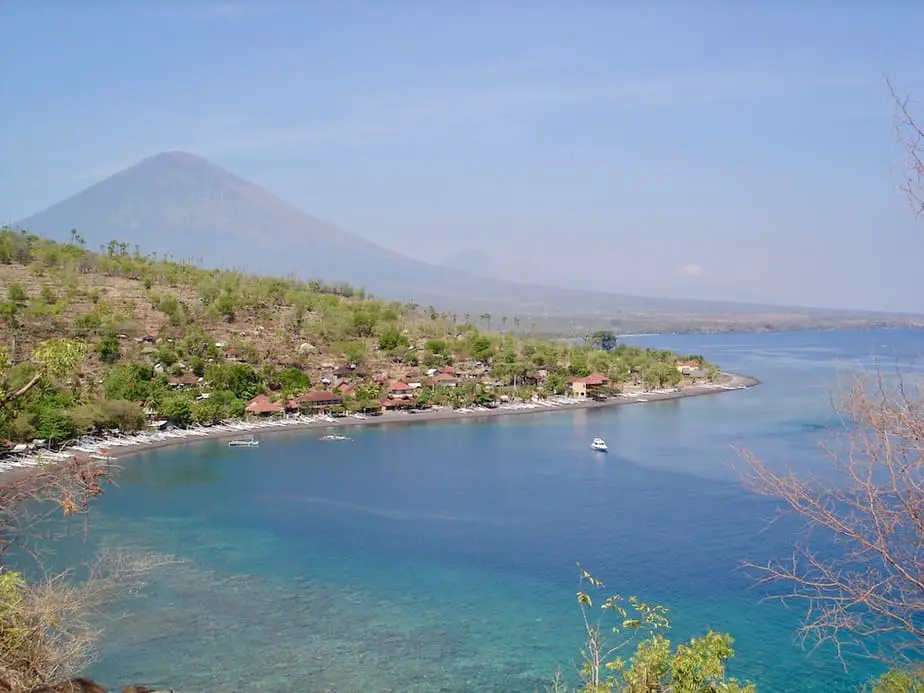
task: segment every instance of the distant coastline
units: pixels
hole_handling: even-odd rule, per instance
[[[136,445],[125,449],[112,450],[110,454],[113,462],[161,448],[195,444],[200,442],[262,436],[284,432],[304,432],[313,430],[326,431],[340,429],[387,425],[410,425],[427,422],[482,419],[522,415],[530,415],[660,402],[723,393],[752,388],[760,384],[758,379],[746,375],[723,372],[715,383],[685,387],[676,392],[642,393],[636,397],[619,396],[600,401],[588,400],[561,407],[540,407],[529,409],[491,409],[484,411],[461,411],[446,409],[423,411],[413,414],[393,412],[363,419],[348,417],[337,419],[336,423],[321,422],[311,423],[300,423],[276,428],[256,429],[252,431],[237,431],[217,430],[204,435],[187,438],[175,438]],[[0,474],[0,484],[3,479],[12,474]],[[74,454],[83,454],[75,450]]]
[[[753,334],[757,335],[808,332],[861,331],[924,330],[924,318],[912,320],[883,322],[879,321],[860,322],[856,321],[840,325],[820,324],[786,324],[775,326],[742,325],[719,328],[706,327],[682,329],[666,329],[657,331],[636,332],[616,335],[620,339],[629,339],[647,337],[678,336],[687,336]]]

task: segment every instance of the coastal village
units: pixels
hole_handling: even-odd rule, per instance
[[[447,402],[461,407],[471,403],[491,407],[501,403],[515,401],[538,401],[558,394],[578,400],[591,399],[601,401],[620,395],[639,395],[649,391],[644,384],[622,385],[613,382],[606,376],[595,372],[583,377],[568,378],[564,388],[548,389],[549,379],[556,369],[548,366],[537,366],[532,373],[524,375],[516,387],[492,376],[490,367],[479,362],[465,364],[461,367],[447,366],[420,371],[371,373],[356,364],[337,365],[324,363],[316,374],[324,389],[313,390],[290,399],[266,394],[257,395],[247,403],[246,413],[255,416],[270,416],[296,412],[313,412],[342,413],[349,411],[375,415],[392,411],[408,411],[426,409],[435,401]],[[674,366],[682,377],[677,385],[689,385],[706,382],[709,377],[701,361],[676,359]],[[171,383],[178,387],[199,387],[201,380],[188,378],[172,378]]]
[[[328,423],[347,416],[363,418],[441,412],[470,413],[577,404],[598,406],[613,401],[645,401],[645,395],[680,396],[685,389],[718,384],[720,370],[700,357],[624,345],[612,332],[595,333],[577,341],[538,336],[518,318],[458,315],[411,303],[381,301],[349,286],[251,276],[146,256],[115,242],[98,254],[85,250],[76,231],[71,243],[61,244],[9,230],[0,233],[0,272],[7,293],[0,304],[5,392],[32,383],[16,407],[7,407],[0,425],[0,446],[16,454],[37,446],[55,447],[117,429],[120,433],[222,425],[241,420],[286,420],[323,415]],[[68,373],[43,375],[35,350],[60,342],[79,348],[81,356]]]

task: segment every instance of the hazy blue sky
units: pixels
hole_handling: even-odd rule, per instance
[[[201,154],[307,210],[395,250],[432,261],[467,247],[487,250],[515,276],[646,294],[924,311],[924,220],[917,220],[899,191],[903,154],[895,139],[886,75],[904,92],[924,99],[924,2],[774,2],[543,2],[539,0],[255,2],[5,0],[0,6],[0,89],[5,101],[0,122],[0,214],[15,221],[152,154],[174,148]]]

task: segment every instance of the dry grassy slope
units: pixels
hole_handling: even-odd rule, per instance
[[[150,362],[150,344],[138,344],[137,338],[148,335],[168,339],[182,339],[185,327],[172,325],[169,316],[154,308],[142,281],[93,273],[61,276],[60,271],[37,275],[28,267],[17,265],[0,265],[0,291],[5,297],[7,288],[14,283],[23,285],[31,299],[38,296],[44,286],[50,287],[65,305],[57,315],[31,315],[28,308],[20,313],[15,331],[8,325],[3,325],[3,343],[9,344],[15,341],[17,356],[22,359],[39,341],[54,337],[78,337],[75,320],[93,311],[96,303],[104,303],[107,314],[121,316],[116,322],[123,362]],[[343,354],[333,353],[323,339],[312,336],[312,322],[316,327],[321,318],[315,313],[306,313],[301,334],[287,323],[288,307],[273,306],[249,311],[238,311],[234,322],[228,323],[208,314],[194,290],[180,286],[174,287],[157,284],[151,292],[161,295],[173,295],[186,306],[190,316],[188,324],[200,327],[212,338],[232,346],[248,345],[254,347],[260,356],[257,364],[298,362],[309,370],[319,370],[322,363],[342,363]],[[367,340],[368,367],[387,371],[391,363],[375,354],[374,340]],[[319,348],[309,355],[299,355],[298,346],[307,340]],[[86,363],[88,371],[97,371],[103,366],[92,353]],[[96,341],[95,335],[83,338],[89,342]]]

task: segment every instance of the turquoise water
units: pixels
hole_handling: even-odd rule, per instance
[[[318,433],[264,435],[259,450],[229,450],[217,441],[149,453],[127,460],[117,489],[107,494],[93,512],[86,554],[105,546],[173,553],[184,562],[157,572],[140,596],[128,603],[132,617],[107,621],[102,657],[89,673],[111,686],[137,681],[195,691],[535,691],[551,678],[557,666],[573,673],[583,630],[574,598],[577,560],[621,594],[635,594],[670,607],[678,640],[714,628],[733,633],[738,644],[732,674],[757,680],[761,691],[848,691],[878,670],[863,661],[845,670],[826,649],[807,654],[793,636],[801,614],[765,601],[739,569],[740,562],[788,554],[796,528],[788,522],[768,526],[774,505],[740,489],[734,445],[745,445],[774,465],[819,470],[817,441],[832,418],[830,396],[840,371],[880,359],[917,356],[924,347],[924,332],[894,331],[635,338],[632,342],[696,353],[764,381],[759,388],[679,401],[495,419],[354,430],[351,443],[318,442]],[[596,434],[607,438],[611,452],[603,457],[587,449]]]

